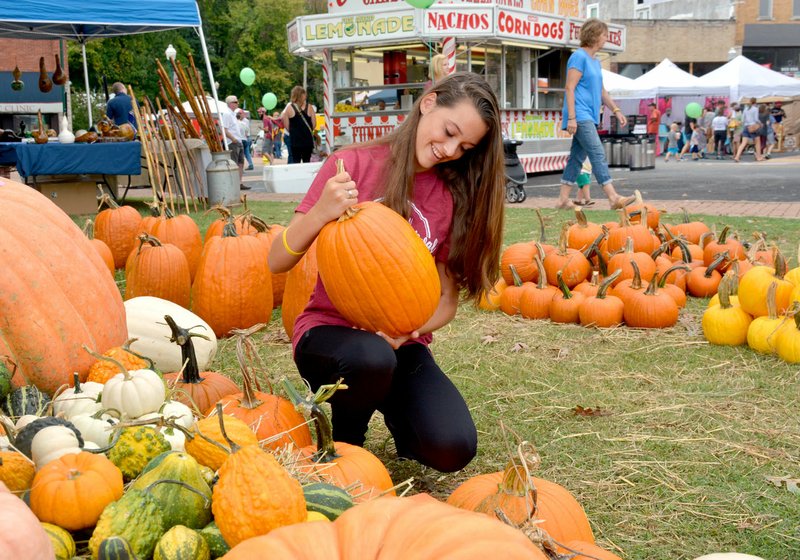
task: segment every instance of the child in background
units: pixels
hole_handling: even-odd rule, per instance
[[[589,206],[594,205],[594,201],[591,200],[590,194],[590,190],[592,167],[589,159],[588,158],[583,162],[580,174],[578,176],[576,181],[578,188],[577,198],[572,202],[579,206]]]
[[[680,157],[678,155],[678,142],[681,136],[679,125],[678,123],[673,122],[670,126],[669,132],[667,138],[667,152],[665,156],[665,162],[668,162],[671,156],[674,156],[676,161],[680,161]]]
[[[695,161],[704,158],[704,153],[707,146],[707,139],[704,128],[696,123],[692,123],[693,130],[690,142],[690,151],[692,160]]]

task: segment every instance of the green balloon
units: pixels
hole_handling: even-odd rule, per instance
[[[422,9],[426,9],[435,3],[435,0],[406,0],[407,3],[416,8]]]
[[[247,86],[252,85],[255,81],[256,76],[254,70],[248,67],[244,67],[240,72],[239,76],[241,81]]]
[[[277,98],[275,94],[271,92],[267,92],[269,93],[264,94],[262,98],[262,104],[267,111],[274,109],[277,104]]]
[[[695,102],[687,104],[685,111],[686,115],[690,117],[695,119],[700,117],[702,113],[702,108],[700,104]]]

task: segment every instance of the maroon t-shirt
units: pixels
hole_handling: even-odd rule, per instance
[[[429,170],[415,175],[413,198],[409,222],[425,243],[436,261],[447,262],[453,213],[453,200],[450,192],[435,170]],[[306,214],[318,199],[325,184],[336,172],[336,159],[342,159],[346,170],[356,184],[359,201],[380,201],[383,196],[383,183],[386,171],[385,165],[390,153],[388,144],[361,148],[342,150],[327,158],[302,201],[294,211]],[[305,309],[297,318],[294,327],[292,341],[294,349],[303,334],[311,328],[324,325],[354,326],[335,309],[318,275],[316,286]],[[432,339],[432,333],[428,333],[414,340],[427,345]]]

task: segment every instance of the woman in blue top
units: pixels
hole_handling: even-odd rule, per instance
[[[573,187],[577,185],[577,180],[583,162],[588,156],[596,178],[609,200],[612,209],[619,209],[633,201],[634,197],[622,197],[615,191],[596,126],[600,120],[600,109],[603,104],[611,109],[623,127],[628,122],[603,86],[600,62],[594,57],[608,39],[608,26],[598,19],[593,18],[586,21],[580,31],[580,48],[569,58],[562,119],[562,128],[573,135],[570,153],[561,181],[561,187],[558,208],[573,208],[570,196]]]

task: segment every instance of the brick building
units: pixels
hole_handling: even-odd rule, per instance
[[[44,57],[46,72],[51,76],[56,66],[55,55],[59,55],[63,71],[68,73],[66,61],[66,45],[60,40],[40,40],[8,39],[2,38],[0,42],[0,51],[3,55],[0,59],[0,129],[9,129],[19,132],[22,121],[28,131],[36,127],[37,113],[41,110],[49,127],[57,128],[59,117],[66,111],[65,86],[54,85],[50,92],[44,93],[39,90],[38,85],[40,70],[40,58]],[[21,81],[25,84],[20,91],[12,89],[13,71],[16,66],[22,73]]]
[[[735,43],[743,55],[776,71],[800,78],[800,0],[746,0],[737,4]]]

